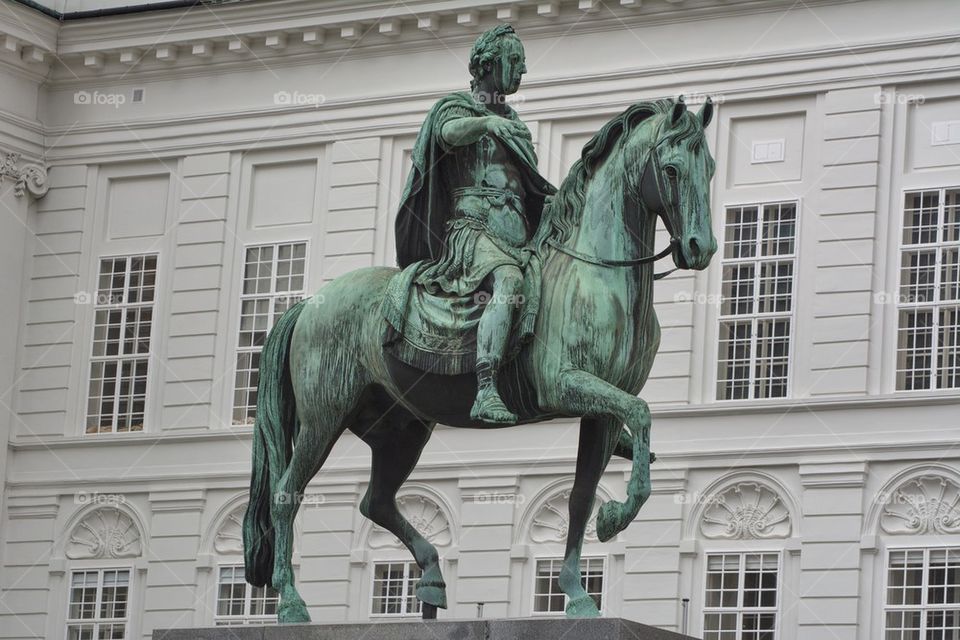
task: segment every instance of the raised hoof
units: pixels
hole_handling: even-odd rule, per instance
[[[297,603],[293,603],[288,605],[281,604],[278,610],[278,622],[282,624],[288,624],[307,623],[312,621],[305,605],[302,601]]]
[[[480,421],[495,424],[516,424],[518,419],[517,415],[509,411],[503,402],[495,388],[491,387],[481,387],[477,395],[471,411],[471,420]]]
[[[588,596],[581,596],[568,602],[565,612],[567,618],[595,618],[601,616],[593,599]]]
[[[444,585],[424,585],[417,586],[415,592],[416,596],[422,603],[443,609],[447,608],[446,594]]]
[[[620,510],[621,504],[614,502],[607,502],[600,506],[596,520],[597,533],[598,539],[602,542],[606,542],[613,538],[621,529],[619,522]]]

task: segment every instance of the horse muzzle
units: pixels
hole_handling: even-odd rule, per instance
[[[674,248],[673,256],[676,266],[681,269],[703,270],[709,266],[712,257],[717,249],[716,239],[711,235],[705,238],[698,235],[691,235],[683,237]]]

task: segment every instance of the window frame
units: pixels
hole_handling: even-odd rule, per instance
[[[562,553],[558,555],[550,554],[534,555],[532,559],[530,581],[530,615],[536,617],[549,617],[564,616],[566,606],[569,601],[564,593],[564,611],[555,612],[551,611],[537,611],[536,606],[537,593],[536,589],[537,573],[537,567],[540,561],[558,561],[562,564],[564,557]],[[608,609],[609,574],[610,567],[609,554],[586,554],[581,556],[580,561],[601,559],[603,563],[602,576],[601,603],[604,607],[600,609],[601,616]]]
[[[960,191],[960,184],[940,184],[933,186],[903,186],[900,190],[900,198],[896,209],[898,216],[896,225],[891,225],[894,230],[896,239],[893,266],[894,277],[891,289],[894,293],[892,308],[892,360],[891,364],[892,390],[894,394],[908,394],[912,396],[919,394],[957,393],[960,387],[940,387],[935,385],[940,372],[937,366],[939,358],[937,345],[939,324],[938,313],[941,307],[954,306],[939,300],[941,279],[941,249],[949,245],[942,240],[945,200],[942,196],[948,191]],[[934,386],[911,389],[899,388],[899,363],[900,313],[903,309],[917,309],[925,307],[933,309],[932,342],[933,346],[929,352],[933,357],[929,372]],[[919,249],[932,249],[936,251],[934,270],[934,281],[933,288],[937,303],[917,304],[905,303],[900,299],[902,262],[904,250]],[[913,245],[905,245],[904,240],[906,205],[906,196],[911,193],[921,193],[929,191],[938,191],[938,214],[937,241],[933,243]],[[960,252],[960,241],[955,245]],[[955,305],[960,308],[960,300],[957,300]]]
[[[889,565],[891,552],[919,550],[924,552],[923,577],[921,589],[922,599],[927,600],[927,594],[929,563],[929,555],[932,550],[953,550],[960,551],[960,544],[932,544],[931,540],[926,544],[922,542],[911,544],[902,544],[884,545],[882,549],[883,554],[881,568],[883,575],[882,588],[880,596],[879,617],[879,628],[884,636],[887,632],[886,615],[890,610],[898,610],[917,611],[921,612],[921,637],[926,637],[922,634],[926,625],[926,618],[925,613],[932,608],[927,605],[923,605],[912,607],[892,605],[887,605],[887,598],[889,583]],[[960,611],[960,603],[958,603],[955,610]]]
[[[81,565],[70,567],[66,572],[66,606],[63,629],[64,633],[64,640],[70,640],[70,626],[94,625],[94,631],[93,640],[99,638],[99,625],[105,622],[109,624],[117,624],[119,619],[102,619],[98,617],[87,619],[75,619],[70,617],[70,610],[72,603],[73,575],[77,573],[97,571],[98,575],[98,580],[95,604],[96,611],[99,615],[99,606],[102,602],[103,574],[108,571],[126,571],[128,575],[128,581],[126,603],[126,616],[122,620],[124,627],[124,640],[131,637],[131,626],[133,622],[133,611],[135,567],[130,565]]]
[[[238,569],[243,570],[243,562],[222,562],[215,565],[216,576],[215,581],[213,615],[213,624],[218,627],[243,626],[254,626],[274,623],[276,619],[276,613],[271,614],[255,615],[250,613],[254,587],[244,580],[244,587],[243,614],[236,616],[219,614],[221,578],[221,569]],[[279,594],[276,599],[279,609]],[[270,589],[266,586],[262,589]]]
[[[311,251],[312,238],[299,236],[293,239],[267,240],[239,243],[238,278],[233,278],[237,293],[229,347],[232,358],[231,363],[228,390],[228,397],[225,422],[228,429],[252,429],[254,425],[245,423],[234,424],[233,417],[236,409],[235,400],[237,385],[238,357],[241,352],[252,353],[252,349],[239,347],[239,338],[241,329],[243,305],[245,300],[255,297],[268,297],[272,299],[278,297],[274,291],[267,296],[247,296],[243,293],[244,277],[246,266],[246,254],[249,249],[269,246],[292,245],[305,244],[302,300],[311,297],[310,279]],[[275,288],[275,280],[271,279],[271,289]],[[273,329],[274,324],[272,320],[268,333]],[[272,262],[276,265],[276,251]],[[262,353],[262,346],[257,352]],[[273,272],[272,279],[277,275]]]
[[[376,591],[375,592],[377,565],[404,564],[404,586],[410,585],[410,590],[409,596],[405,591],[401,598],[402,608],[405,610],[408,597],[416,599],[415,590],[418,579],[414,580],[410,579],[410,565],[419,567],[414,559],[388,559],[382,558],[375,560],[371,560],[369,564],[370,568],[369,577],[369,596],[366,611],[370,619],[399,619],[418,618],[422,617],[422,610],[423,603],[418,600],[421,611],[394,613],[373,613],[373,607]]]
[[[151,419],[154,399],[158,394],[153,392],[157,382],[153,364],[153,358],[161,338],[158,334],[158,323],[160,304],[160,292],[166,288],[162,278],[163,269],[162,252],[158,247],[147,251],[132,251],[98,254],[94,256],[91,276],[93,284],[90,290],[93,298],[90,303],[89,330],[83,353],[83,360],[85,367],[82,373],[80,390],[82,406],[77,422],[81,437],[124,437],[151,432]],[[142,430],[117,431],[115,420],[110,431],[87,432],[87,422],[89,418],[90,387],[93,361],[109,361],[109,359],[95,359],[93,355],[94,340],[96,333],[96,299],[99,295],[100,268],[102,261],[120,258],[146,257],[151,256],[156,259],[154,279],[154,294],[150,327],[150,348],[147,354],[147,374],[145,382],[144,412]],[[121,356],[112,360],[125,360]],[[137,360],[135,356],[129,360]],[[123,309],[129,308],[124,304]]]
[[[715,403],[778,403],[794,399],[794,384],[797,376],[796,355],[797,332],[798,328],[797,304],[799,277],[801,271],[800,250],[802,234],[802,213],[805,199],[798,196],[765,200],[735,201],[721,204],[722,218],[718,216],[719,236],[718,242],[719,266],[717,277],[717,291],[713,310],[714,334],[717,338],[712,361],[711,374],[706,378],[710,383],[709,397]],[[762,207],[776,204],[794,204],[796,208],[793,252],[788,256],[793,262],[791,293],[791,309],[789,313],[746,314],[742,317],[750,319],[752,326],[758,318],[789,318],[790,331],[787,358],[788,366],[785,395],[781,396],[760,398],[754,397],[754,389],[756,358],[756,336],[752,334],[749,387],[751,397],[723,399],[718,395],[718,388],[720,380],[719,367],[721,360],[721,323],[737,316],[724,316],[722,311],[723,299],[723,269],[727,262],[723,255],[726,239],[726,213],[731,208],[758,207],[758,229],[762,223]],[[754,302],[758,294],[759,269],[754,275]],[[746,262],[746,259],[732,259],[731,264]],[[762,260],[759,256],[752,261],[756,264]],[[754,241],[759,243],[761,235]]]
[[[767,613],[775,613],[774,640],[784,640],[782,633],[784,591],[782,587],[785,583],[784,566],[785,548],[738,548],[720,547],[704,550],[702,554],[701,586],[700,591],[701,604],[698,623],[700,629],[699,638],[704,635],[705,620],[707,613],[736,613],[738,621],[737,635],[739,640],[743,633],[740,622],[745,609],[742,605],[744,586],[742,578],[745,567],[745,555],[766,554],[777,555],[777,603],[775,608],[751,608],[750,612]],[[734,555],[740,556],[740,564],[737,572],[740,577],[737,590],[738,598],[738,606],[728,608],[707,606],[707,578],[710,556],[717,555]]]

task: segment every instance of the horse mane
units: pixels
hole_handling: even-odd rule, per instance
[[[545,205],[535,244],[538,251],[546,241],[552,239],[561,243],[567,240],[579,223],[583,211],[586,188],[597,168],[619,142],[629,136],[636,126],[650,117],[673,109],[676,102],[670,99],[635,103],[606,123],[584,146],[580,158],[574,163],[557,192]],[[698,119],[686,111],[677,128],[669,133],[671,144],[698,134],[702,135],[702,127],[698,127]]]

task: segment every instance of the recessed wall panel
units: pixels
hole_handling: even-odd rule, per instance
[[[907,138],[907,171],[917,171],[927,169],[937,169],[960,165],[960,97],[949,97],[912,103],[907,106],[908,119]]]
[[[312,158],[305,160],[254,165],[252,169],[251,189],[248,220],[250,228],[259,228],[283,226],[299,224],[307,224],[313,221],[316,202],[317,174],[317,160]]]
[[[107,217],[107,239],[120,239],[155,236],[162,235],[165,229],[169,192],[169,174],[148,175],[117,177],[109,179],[107,183],[106,213]]]
[[[805,113],[791,113],[766,116],[732,119],[730,129],[728,171],[728,186],[733,187],[782,182],[800,181],[802,177],[803,144]]]

